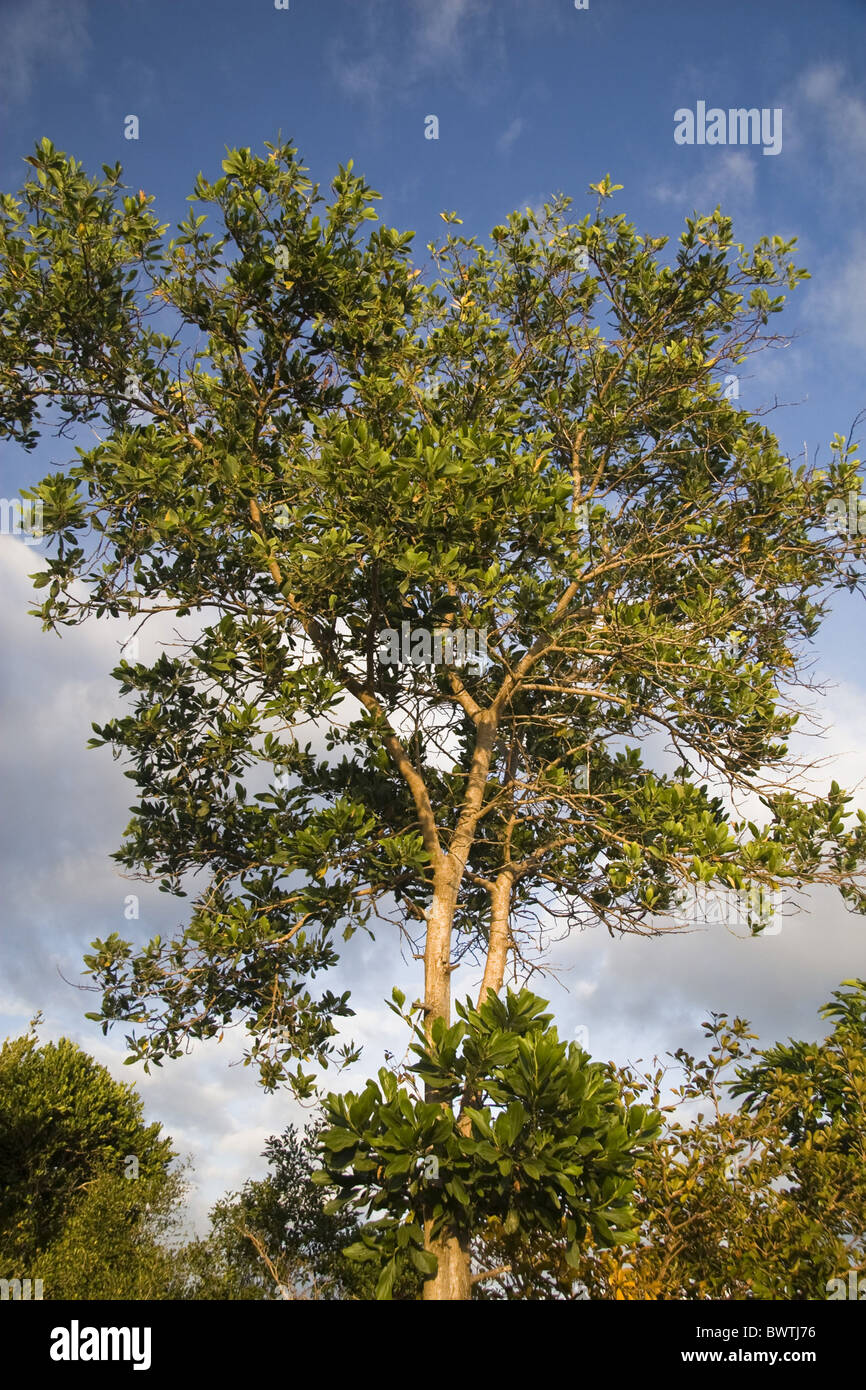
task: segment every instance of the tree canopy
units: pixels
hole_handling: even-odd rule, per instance
[[[48,1297],[134,1297],[153,1285],[154,1268],[144,1276],[144,1246],[163,1272],[167,1261],[158,1248],[158,1235],[182,1198],[182,1182],[170,1167],[175,1154],[159,1123],[145,1124],[142,1101],[131,1085],[116,1082],[107,1070],[68,1039],[41,1044],[33,1031],[0,1046],[0,1260],[5,1278],[43,1277]]]

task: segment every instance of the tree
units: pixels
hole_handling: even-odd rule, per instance
[[[682,926],[689,891],[744,894],[753,930],[766,925],[760,894],[832,882],[861,911],[865,817],[834,782],[824,798],[799,790],[789,749],[807,648],[834,588],[860,589],[862,540],[824,525],[832,504],[858,490],[856,446],[836,435],[827,468],[793,464],[767,427],[734,404],[721,379],[778,338],[762,331],[806,272],[792,264],[793,242],[765,237],[747,252],[721,210],[687,219],[674,254],[607,208],[619,185],[592,184],[596,209],[572,223],[566,196],[493,227],[487,246],[451,230],[434,246],[430,283],[409,262],[412,234],[377,225],[370,186],[341,166],[327,205],[289,145],[229,151],[215,183],[199,175],[193,197],[220,219],[214,234],[194,211],[168,242],[145,192],[126,193],[118,164],[94,179],[45,139],[29,159],[33,174],[0,208],[0,431],[30,449],[46,427],[80,432],[76,458],[31,490],[53,553],[35,581],[46,593],[38,614],[50,629],[105,615],[190,617],[196,630],[150,664],[124,658],[114,673],[134,710],[98,728],[93,742],[127,758],[139,795],[118,862],[180,896],[194,872],[205,876],[183,931],[137,949],[112,933],[85,960],[103,994],[99,1021],[135,1023],[130,1055],[155,1064],[232,1023],[244,1024],[263,1082],[312,1093],[317,1065],[355,1060],[353,1044],[334,1041],[350,995],[314,991],[314,978],[337,962],[337,938],[389,921],[424,964],[423,1030],[435,1049],[451,1025],[451,974],[472,963],[483,972],[477,1009],[556,927],[651,932]],[[470,1295],[467,1235],[441,1211],[423,1224],[437,1272],[425,1282],[426,1299]],[[705,778],[762,800],[763,824],[734,818]],[[666,737],[675,765],[649,768],[628,738]],[[462,1140],[473,1140],[470,1095],[455,1101]],[[249,771],[264,769],[271,789],[253,793]],[[399,665],[395,633],[409,639],[409,661]]]
[[[104,1172],[123,1180],[128,1172],[145,1181],[165,1175],[174,1156],[169,1138],[162,1136],[160,1123],[145,1124],[142,1117],[143,1105],[132,1086],[116,1082],[107,1071],[67,1038],[41,1045],[34,1032],[4,1042],[0,1051],[0,1255],[4,1262],[25,1265],[57,1238],[81,1194]]]
[[[187,1297],[189,1286],[188,1258],[182,1230],[185,1185],[179,1172],[168,1172],[134,1181],[112,1172],[101,1172],[70,1206],[67,1217],[54,1240],[35,1255],[30,1267],[43,1282],[45,1298],[53,1300],[172,1300]]]
[[[707,1057],[697,1059],[681,1048],[672,1055],[679,1081],[671,1090],[668,1065],[643,1074],[628,1066],[619,1072],[624,1093],[666,1113],[663,1130],[638,1158],[635,1171],[636,1241],[604,1250],[587,1241],[579,1267],[569,1267],[563,1240],[506,1238],[500,1223],[492,1223],[485,1236],[487,1258],[508,1268],[488,1289],[487,1297],[699,1300],[714,1299],[818,1300],[847,1295],[849,1274],[866,1270],[866,981],[848,980],[820,1012],[834,1026],[821,1042],[793,1041],[757,1050],[745,1019],[716,1013],[703,1026],[711,1046]],[[664,1091],[673,1097],[663,1106]]]
[[[159,1123],[144,1124],[142,1102],[132,1087],[115,1081],[107,1070],[68,1039],[41,1044],[34,1030],[0,1047],[0,1260],[7,1278],[43,1278],[46,1298],[170,1297],[173,1278],[164,1238],[174,1229],[185,1189],[180,1174],[171,1169],[174,1152]]]
[[[493,1276],[490,1267],[472,1268],[473,1238],[490,1220],[525,1242],[543,1236],[563,1239],[566,1263],[578,1266],[581,1242],[590,1234],[604,1248],[634,1239],[631,1197],[636,1156],[658,1133],[657,1116],[640,1105],[625,1106],[610,1069],[591,1061],[577,1045],[560,1042],[544,1001],[525,989],[501,999],[490,993],[478,1009],[457,1004],[460,1021],[450,1028],[437,1018],[429,1036],[406,1014],[417,1040],[411,1049],[419,1060],[397,1075],[383,1067],[361,1094],[329,1095],[325,1115],[331,1126],[321,1137],[324,1164],[312,1180],[343,1188],[325,1211],[354,1208],[383,1215],[361,1227],[360,1238],[345,1254],[380,1268],[375,1297],[389,1298],[405,1257],[429,1280],[438,1270],[429,1234],[446,1231],[466,1254],[467,1298],[473,1286]],[[404,1083],[423,1081],[427,1099]],[[400,1012],[406,1000],[395,990],[395,1011]]]
[[[379,1274],[368,1266],[346,1258],[343,1251],[361,1235],[356,1219],[344,1212],[333,1214],[324,1210],[330,1194],[311,1180],[318,1166],[317,1143],[322,1123],[318,1120],[300,1136],[293,1125],[268,1141],[265,1151],[271,1170],[264,1179],[247,1181],[242,1191],[219,1201],[211,1211],[211,1228],[206,1238],[188,1248],[185,1258],[193,1273],[195,1298],[260,1298],[372,1299]],[[412,1300],[420,1296],[421,1279],[406,1257],[398,1270],[392,1296]]]

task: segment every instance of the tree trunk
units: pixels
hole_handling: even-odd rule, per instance
[[[424,1301],[467,1300],[471,1299],[470,1261],[468,1241],[464,1245],[454,1236],[445,1236],[437,1240],[428,1241],[428,1247],[439,1259],[438,1273],[424,1283],[422,1297]]]
[[[460,886],[481,806],[496,733],[496,715],[488,715],[479,721],[477,744],[469,776],[466,801],[449,853],[440,856],[435,869],[433,899],[428,913],[425,949],[425,1025],[429,1036],[434,1021],[439,1018],[450,1024],[451,1008],[451,935]],[[453,1230],[444,1229],[436,1238],[432,1237],[429,1223],[425,1223],[425,1245],[438,1259],[438,1273],[423,1284],[423,1301],[469,1300],[471,1296],[470,1253],[468,1238],[460,1239]],[[441,1101],[435,1089],[427,1088],[426,1099],[431,1102]]]
[[[428,1028],[436,1016],[450,1022],[450,950],[451,930],[459,880],[456,870],[448,869],[440,892],[436,892],[429,914],[425,963],[427,1019]],[[469,1240],[462,1241],[446,1230],[437,1239],[430,1236],[429,1223],[425,1231],[427,1247],[439,1260],[438,1274],[423,1283],[423,1301],[466,1300],[471,1299],[471,1277]],[[490,941],[487,961],[478,1002],[480,1006],[490,991],[497,993],[502,986],[508,950],[510,945],[509,916],[512,881],[510,874],[501,874],[496,881],[492,895]],[[435,1101],[439,1098],[433,1090],[428,1090],[426,1099]],[[459,1125],[468,1129],[468,1116],[460,1116]]]
[[[511,946],[510,923],[510,910],[513,881],[511,873],[504,872],[497,875],[491,895],[491,919],[488,952],[483,979],[476,1006],[481,1007],[490,992],[498,994],[503,984],[508,953]]]
[[[459,886],[459,872],[456,862],[446,856],[437,875],[438,880],[429,913],[425,957],[425,990],[426,1024],[428,1033],[436,1017],[450,1023],[450,949],[453,918]],[[469,1243],[463,1245],[453,1232],[444,1231],[436,1238],[432,1237],[429,1222],[425,1226],[425,1247],[436,1255],[439,1263],[436,1275],[424,1282],[422,1297],[424,1301],[467,1300],[471,1297]],[[439,1096],[433,1088],[427,1088],[426,1099],[431,1102],[439,1101]]]

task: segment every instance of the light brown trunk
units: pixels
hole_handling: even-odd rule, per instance
[[[424,1301],[470,1300],[471,1296],[470,1265],[468,1242],[463,1246],[454,1236],[428,1242],[428,1248],[437,1255],[439,1266],[437,1274],[425,1282],[422,1297]]]
[[[452,924],[456,901],[457,886],[454,882],[455,872],[447,863],[437,876],[441,880],[435,885],[433,901],[429,910],[425,949],[425,1023],[428,1035],[435,1019],[441,1018],[450,1024],[450,948]]]
[[[498,994],[503,984],[508,952],[511,944],[510,929],[510,906],[513,881],[510,873],[503,872],[496,878],[491,896],[491,920],[488,950],[483,979],[478,998],[478,1008],[485,1001],[489,992]]]
[[[427,1018],[428,1030],[435,1016],[450,1021],[450,947],[451,927],[459,882],[455,870],[446,870],[440,893],[436,894],[429,914],[425,963]],[[437,1274],[424,1283],[422,1297],[424,1301],[470,1300],[471,1295],[470,1249],[468,1240],[461,1242],[455,1234],[446,1230],[436,1239],[431,1238],[428,1223],[426,1245],[439,1261]],[[502,874],[497,878],[492,896],[489,949],[478,1003],[482,1003],[490,990],[496,994],[502,986],[510,941],[509,916],[512,882],[511,875]],[[461,1115],[458,1124],[462,1131],[468,1132],[468,1116]],[[439,1098],[429,1089],[426,1098],[432,1102]]]
[[[449,853],[442,856],[436,863],[433,899],[428,914],[425,950],[425,1023],[428,1035],[437,1017],[450,1024],[451,939],[453,920],[464,869],[472,843],[481,806],[496,734],[496,718],[488,716],[479,721],[478,740],[468,780],[466,801]],[[444,1229],[433,1239],[428,1221],[425,1225],[425,1246],[438,1257],[437,1274],[424,1282],[423,1301],[467,1300],[471,1298],[470,1254],[468,1238],[461,1240],[453,1229]],[[429,1102],[441,1101],[435,1090],[428,1088],[426,1097]]]
[[[429,913],[425,958],[425,989],[426,1023],[428,1033],[436,1017],[450,1023],[450,947],[452,923],[459,882],[457,865],[446,858],[437,876],[438,880]],[[462,1300],[471,1298],[469,1256],[468,1245],[464,1248],[454,1232],[446,1229],[436,1238],[432,1238],[429,1220],[425,1225],[426,1248],[438,1257],[437,1274],[424,1282],[422,1301]],[[427,1087],[426,1098],[429,1102],[437,1102],[440,1098],[434,1089]]]

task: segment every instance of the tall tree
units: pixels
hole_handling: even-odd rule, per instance
[[[850,824],[840,787],[821,797],[798,791],[788,751],[804,657],[834,588],[859,588],[861,540],[824,525],[831,504],[859,490],[856,449],[836,435],[826,469],[794,465],[765,426],[729,398],[738,367],[777,338],[762,331],[804,274],[779,236],[745,250],[722,211],[689,218],[673,252],[607,208],[619,186],[592,184],[596,207],[574,223],[566,196],[493,228],[487,245],[449,229],[427,276],[410,264],[411,233],[375,225],[374,192],[346,166],[337,172],[327,204],[288,145],[230,151],[215,183],[199,175],[193,197],[219,220],[193,212],[168,241],[145,192],[125,192],[118,165],[93,178],[44,139],[23,189],[0,205],[0,431],[31,448],[45,427],[79,431],[77,455],[33,490],[52,549],[38,612],[49,629],[101,616],[195,615],[198,630],[153,662],[123,661],[115,673],[134,710],[94,732],[128,760],[140,795],[118,862],[178,894],[192,870],[207,875],[182,933],[137,949],[112,934],[86,960],[103,991],[101,1021],[133,1021],[132,1055],[155,1063],[242,1020],[264,1083],[312,1091],[308,1061],[343,1063],[357,1054],[334,1037],[350,998],[311,986],[337,959],[337,937],[389,920],[424,963],[423,1023],[430,1048],[440,1048],[451,1018],[451,975],[473,963],[482,971],[480,1007],[553,925],[642,932],[682,926],[688,892],[710,886],[748,895],[830,881],[861,911],[865,816]],[[425,1282],[425,1298],[469,1296],[466,1230],[442,1208],[424,1224],[437,1272]],[[736,819],[707,784],[708,776],[732,792],[760,797],[764,823]],[[473,1143],[472,1094],[447,1097],[428,1092]],[[627,738],[666,737],[673,761],[650,769]],[[487,632],[486,657],[460,665],[456,649],[468,632]],[[272,789],[252,795],[247,772],[263,764]],[[401,665],[391,636],[406,624],[411,659]]]

